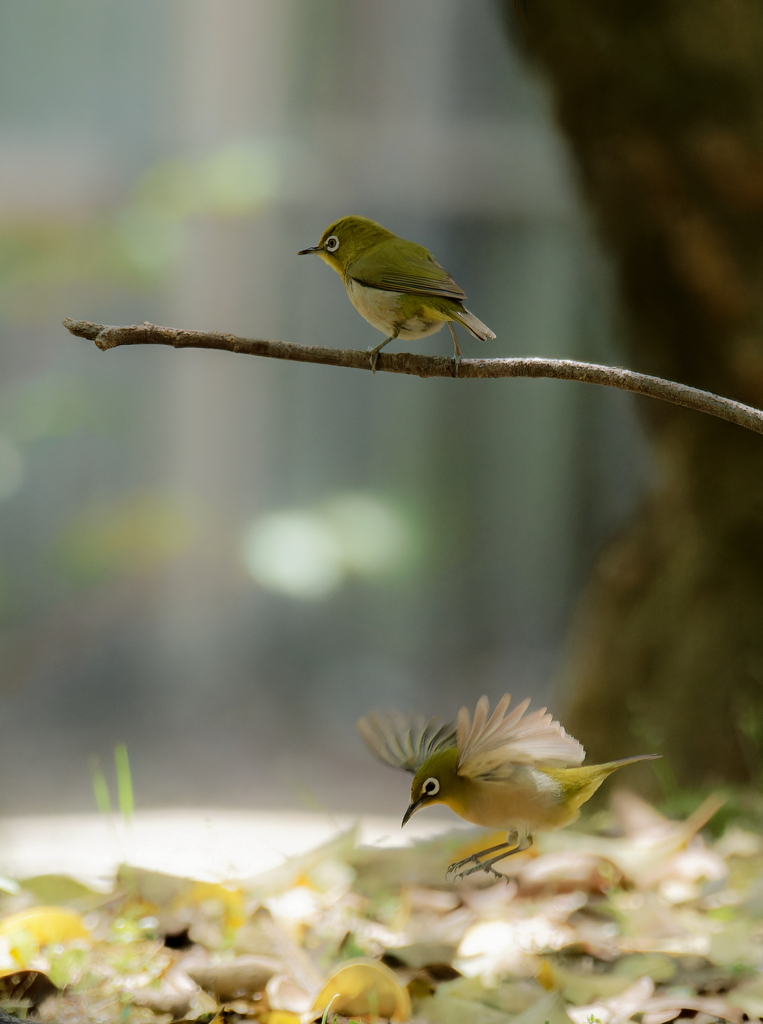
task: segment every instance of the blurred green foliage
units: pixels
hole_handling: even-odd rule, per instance
[[[239,217],[256,212],[277,195],[280,172],[275,148],[263,142],[243,141],[225,147],[196,160],[175,158],[158,162],[146,171],[128,201],[77,220],[40,219],[36,217],[17,219],[7,215],[0,227],[0,309],[6,317],[21,322],[36,321],[47,304],[40,298],[57,301],[60,288],[76,283],[144,289],[160,283],[183,251],[184,223],[195,216]]]
[[[53,561],[61,577],[74,587],[91,585],[115,576],[141,573],[154,568],[183,552],[190,542],[193,530],[188,518],[173,499],[150,494],[139,493],[85,506],[64,530],[52,552]]]
[[[119,432],[128,422],[128,411],[124,393],[99,382],[97,388],[85,379],[71,374],[50,371],[30,378],[15,381],[0,397],[0,428],[18,444],[26,444],[45,439],[63,438],[82,429],[97,434]]]

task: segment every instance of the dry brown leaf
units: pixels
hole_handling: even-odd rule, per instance
[[[215,963],[209,963],[191,968],[188,972],[191,979],[222,1002],[227,1002],[262,992],[272,976],[283,970],[283,962],[277,959],[259,956],[247,956]]]

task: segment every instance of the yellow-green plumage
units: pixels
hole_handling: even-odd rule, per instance
[[[419,807],[442,802],[467,821],[496,830],[503,829],[529,835],[539,831],[549,831],[571,824],[579,815],[581,807],[596,791],[610,774],[622,767],[655,756],[643,755],[598,765],[559,768],[513,765],[504,778],[471,778],[459,775],[457,770],[458,750],[455,746],[436,753],[426,760],[416,773],[411,787],[411,804]],[[439,792],[431,798],[422,793],[424,782],[430,778],[436,778],[440,785]]]
[[[436,332],[445,324],[459,323],[481,340],[496,338],[494,333],[462,306],[466,295],[428,250],[418,244],[401,238],[366,217],[348,216],[336,221],[324,232],[318,245],[304,250],[300,254],[315,253],[341,276],[351,302],[362,316],[377,329],[388,335],[382,343],[371,350],[373,368],[380,350],[392,339],[415,340]],[[453,334],[456,354],[460,358],[460,350]]]
[[[583,747],[542,709],[525,716],[529,700],[523,701],[509,714],[510,696],[505,694],[490,717],[487,697],[480,698],[473,719],[463,707],[455,723],[443,726],[437,719],[426,723],[397,714],[369,716],[359,722],[360,731],[370,749],[385,762],[415,772],[411,790],[411,801],[403,820],[403,825],[419,808],[440,802],[471,823],[507,832],[507,843],[450,866],[456,870],[471,862],[475,865],[461,874],[479,870],[492,870],[492,864],[524,846],[537,831],[549,831],[566,826],[577,818],[582,807],[609,775],[621,767],[659,755],[641,755],[598,765],[580,766],[585,754]],[[486,860],[479,858],[500,849],[500,854]]]

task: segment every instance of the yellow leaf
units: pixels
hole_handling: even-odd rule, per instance
[[[174,901],[173,905],[175,909],[212,900],[220,902],[223,910],[225,925],[235,931],[245,923],[244,900],[243,892],[238,888],[216,883],[194,882],[188,890]]]
[[[541,960],[541,965],[536,978],[546,991],[551,991],[556,987],[556,983],[553,970],[550,964],[545,960]]]
[[[21,966],[26,966],[42,946],[60,943],[79,938],[89,938],[90,933],[83,925],[81,916],[74,911],[59,907],[35,907],[12,914],[0,921],[0,936],[8,940],[11,953]]]
[[[381,962],[368,958],[359,958],[345,962],[329,979],[313,1004],[313,1011],[320,1014],[330,1003],[331,1011],[348,1016],[358,1016],[402,1022],[409,1020],[411,1013],[410,999],[407,990],[400,983],[394,972]]]
[[[63,942],[76,938],[88,938],[90,934],[82,922],[81,915],[70,909],[52,906],[39,906],[12,914],[0,920],[0,935],[7,935],[19,929],[23,929],[33,935],[40,945]]]

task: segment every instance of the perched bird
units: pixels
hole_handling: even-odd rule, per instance
[[[453,339],[457,374],[461,352],[452,323],[462,324],[479,340],[495,339],[496,335],[462,305],[466,295],[426,248],[401,238],[369,219],[357,216],[347,216],[337,221],[325,230],[317,246],[300,251],[299,255],[314,253],[340,274],[352,304],[371,325],[386,335],[384,341],[369,350],[371,367],[375,371],[378,354],[393,339],[414,340],[436,333],[447,322]]]
[[[425,806],[442,802],[467,821],[496,830],[507,830],[506,842],[477,853],[448,867],[459,878],[480,870],[496,873],[492,865],[509,855],[529,848],[534,833],[562,828],[577,819],[581,808],[610,774],[625,765],[661,756],[650,753],[598,765],[581,766],[586,751],[544,708],[525,714],[531,700],[525,699],[508,714],[511,696],[503,696],[490,716],[487,696],[480,697],[472,720],[467,708],[462,708],[454,723],[444,724],[437,718],[427,721],[393,712],[376,712],[360,720],[357,726],[368,748],[379,760],[414,773],[410,802],[402,821],[404,826],[414,812]]]

